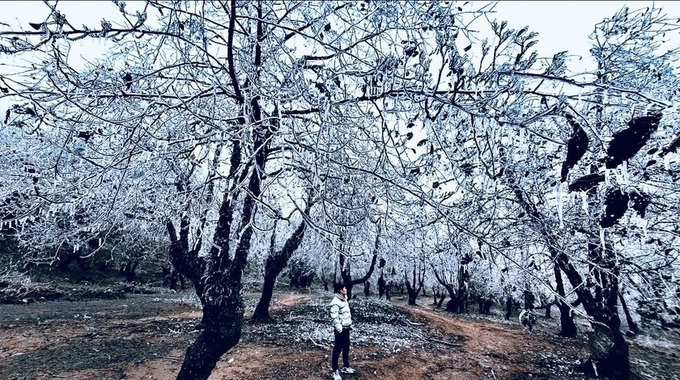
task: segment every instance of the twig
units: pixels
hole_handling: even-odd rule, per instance
[[[313,345],[323,349],[328,349],[328,346],[318,343],[310,337],[311,338],[307,338],[312,342]]]
[[[412,322],[406,318],[401,318],[402,320],[406,322],[410,325],[415,326],[423,326],[426,324],[424,323],[420,323]]]
[[[453,347],[458,347],[462,346],[462,344],[456,343],[452,343],[436,339],[432,338],[427,338],[427,340],[437,343],[438,343]]]

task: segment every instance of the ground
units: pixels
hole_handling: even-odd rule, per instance
[[[197,333],[201,313],[187,294],[160,293],[156,294],[128,294],[123,298],[102,299],[86,301],[50,301],[0,306],[0,378],[9,380],[30,379],[173,379],[179,371],[185,350]],[[400,298],[390,301],[366,299],[351,302],[356,321],[351,354],[352,365],[359,371],[356,375],[347,375],[344,379],[584,379],[571,369],[587,355],[587,338],[566,339],[556,336],[556,321],[542,318],[536,330],[528,332],[514,320],[504,321],[500,310],[490,316],[480,316],[475,313],[456,315],[435,309],[430,299],[422,299],[419,306],[407,306]],[[305,294],[283,292],[277,293],[272,308],[273,323],[246,322],[241,343],[222,357],[210,379],[329,379],[332,334],[325,311],[330,295],[322,292]],[[645,335],[631,339],[631,355],[633,366],[643,379],[679,380],[680,368],[676,361],[680,339],[676,331],[654,336]],[[249,311],[257,300],[257,294],[249,294],[246,298]]]

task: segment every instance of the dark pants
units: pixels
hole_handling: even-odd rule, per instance
[[[338,365],[338,361],[341,350],[343,354],[343,361],[344,367],[349,367],[349,358],[350,336],[350,330],[347,328],[343,328],[342,332],[338,332],[334,330],[335,338],[335,342],[333,350],[332,363],[332,370],[334,371],[339,369]]]

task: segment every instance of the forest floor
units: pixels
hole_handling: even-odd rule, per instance
[[[198,333],[201,312],[186,294],[158,293],[154,294],[128,294],[124,298],[66,301],[44,301],[0,306],[0,378],[9,380],[30,379],[173,379],[179,371],[185,350]],[[473,313],[457,315],[435,309],[431,299],[421,299],[419,306],[407,306],[402,299],[394,298],[389,302],[372,298],[360,298],[351,302],[355,324],[352,338],[351,363],[359,372],[354,375],[344,375],[345,379],[417,380],[422,379],[585,379],[583,375],[573,372],[573,367],[587,356],[587,339],[583,330],[578,338],[566,339],[556,336],[557,327],[555,319],[541,319],[533,333],[521,328],[516,320],[504,321],[500,311],[487,317]],[[222,357],[209,379],[330,379],[332,331],[327,320],[327,305],[332,295],[325,293],[283,293],[277,293],[271,310],[274,323],[256,323],[246,320],[241,342]],[[630,339],[632,364],[641,379],[680,380],[679,348],[680,334],[665,330],[661,335],[640,335]],[[246,308],[252,312],[258,294],[247,294]]]

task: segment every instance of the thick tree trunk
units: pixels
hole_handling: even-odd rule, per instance
[[[446,290],[450,298],[446,305],[446,311],[450,312],[459,313],[459,305],[462,300],[461,298],[461,294],[457,294],[454,287],[452,281],[448,282],[444,280],[437,270],[433,266],[433,272],[439,284],[443,286]],[[444,298],[443,295],[440,304],[441,304]]]
[[[382,274],[381,274],[378,280],[378,289],[379,299],[380,299],[384,296],[386,288],[386,283]]]
[[[240,284],[232,283],[236,295],[224,298],[222,302],[216,305],[204,303],[203,308],[202,331],[186,352],[182,367],[177,377],[178,380],[188,380],[207,379],[215,367],[221,356],[238,343],[240,339],[243,322],[243,305],[240,293]]]
[[[411,285],[410,281],[406,280],[406,285],[408,297],[408,302],[407,300],[408,305],[412,305],[412,306],[416,305],[416,302],[420,289],[418,289],[414,286]]]
[[[512,314],[512,303],[513,305],[512,299],[509,295],[506,300],[505,306],[506,310],[505,317],[506,320],[509,320]]]
[[[560,327],[561,327],[559,335],[565,337],[573,338],[577,336],[577,328],[574,322],[571,307],[563,302],[562,301],[558,301],[557,305],[560,312]]]
[[[615,379],[628,380],[631,376],[631,371],[629,361],[629,351],[628,344],[623,335],[618,327],[612,328],[621,323],[617,317],[613,317],[607,324],[598,322],[593,324],[593,331],[589,336],[589,342],[591,357],[579,366],[578,370],[587,374]]]
[[[578,285],[583,284],[583,280],[578,272],[569,261],[567,255],[561,255],[558,261],[560,267],[568,277],[570,282],[575,289],[584,308],[589,316],[593,317],[594,321],[592,324],[594,332],[590,335],[590,358],[579,369],[585,372],[612,378],[626,380],[631,376],[628,344],[620,330],[621,325],[616,306],[616,301],[618,297],[618,285],[617,274],[615,270],[610,274],[599,273],[601,279],[605,280],[604,285],[600,290],[595,292],[595,296],[586,288]]]

